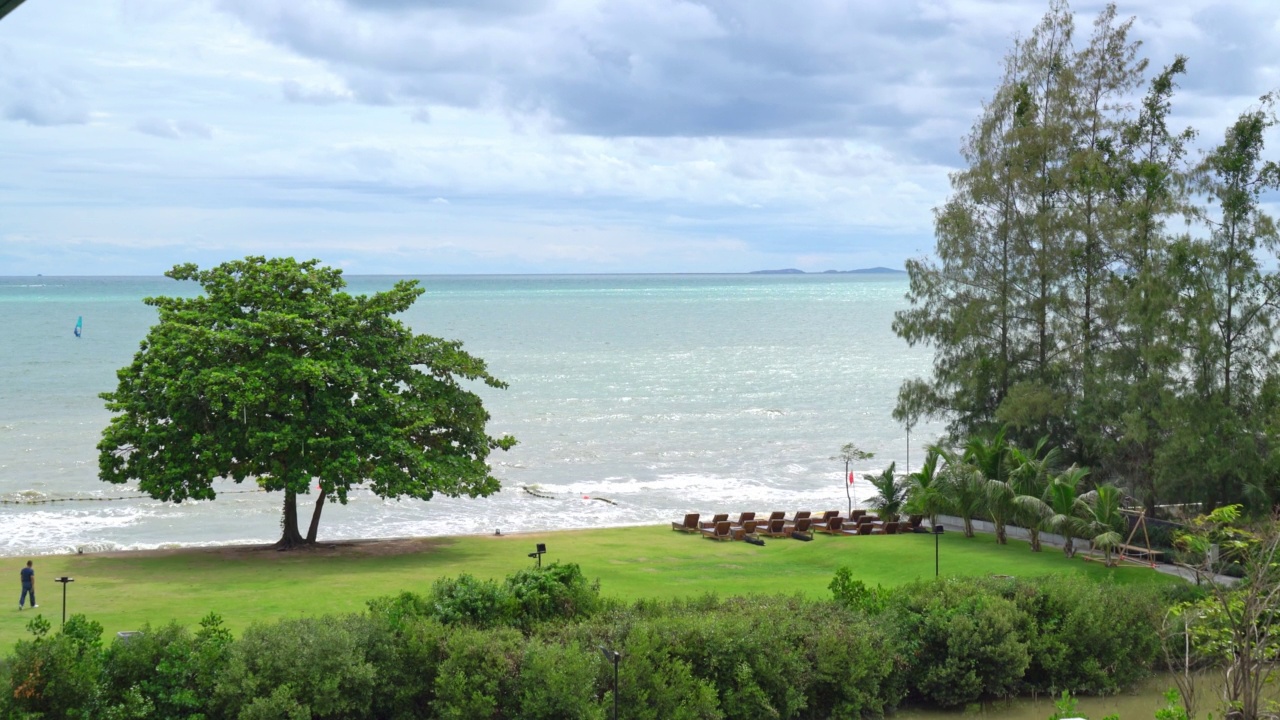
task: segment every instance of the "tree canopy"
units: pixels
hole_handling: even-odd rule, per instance
[[[486,462],[491,450],[514,447],[514,437],[489,437],[485,427],[490,417],[477,394],[465,388],[464,381],[478,381],[497,389],[507,385],[489,374],[483,361],[465,352],[459,342],[416,334],[395,316],[407,310],[423,292],[416,281],[397,281],[391,290],[366,296],[347,294],[340,270],[290,258],[249,257],[202,271],[194,264],[177,265],[165,275],[176,280],[199,282],[204,292],[198,297],[154,297],[144,300],[160,313],[130,365],[118,370],[118,389],[101,394],[113,416],[98,446],[101,479],[114,483],[138,482],[139,489],[160,500],[215,499],[215,479],[255,480],[262,489],[284,493],[281,547],[315,542],[322,508],[328,499],[346,504],[351,488],[365,486],[379,497],[430,500],[437,492],[449,496],[488,496],[501,488]],[[297,530],[297,496],[317,494],[307,536]]]

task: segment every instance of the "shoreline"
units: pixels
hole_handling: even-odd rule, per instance
[[[605,526],[512,531],[497,535],[490,533],[455,533],[444,535],[359,538],[319,539],[314,546],[304,546],[286,551],[278,550],[273,543],[253,543],[231,542],[223,544],[183,545],[164,547],[61,553],[46,553],[39,555],[6,555],[7,558],[75,557],[88,558],[148,558],[186,555],[201,556],[248,557],[276,553],[281,558],[304,555],[309,557],[324,556],[336,557],[361,556],[372,557],[411,554],[428,551],[443,545],[451,544],[458,538],[488,538],[496,540],[510,538],[557,535],[622,528],[663,527],[662,523],[637,523]]]

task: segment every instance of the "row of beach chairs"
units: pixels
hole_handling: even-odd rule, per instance
[[[859,509],[851,512],[848,518],[841,516],[838,510],[829,510],[815,516],[811,511],[798,511],[789,519],[784,511],[773,511],[765,518],[757,519],[755,512],[741,512],[736,520],[731,520],[728,513],[715,514],[711,520],[702,520],[699,513],[686,514],[683,521],[672,521],[672,530],[700,534],[705,538],[717,540],[756,540],[762,536],[807,539],[815,532],[839,536],[846,535],[901,534],[915,532],[923,520],[922,515],[912,515],[906,522],[882,521],[878,516]]]

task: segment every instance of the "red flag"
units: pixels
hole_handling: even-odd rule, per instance
[[[848,482],[850,485],[854,484],[854,474],[851,470],[848,475]]]

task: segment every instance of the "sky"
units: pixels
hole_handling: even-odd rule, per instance
[[[1046,13],[1047,2],[963,0],[705,0],[28,0],[0,22],[0,275],[158,275],[179,262],[210,264],[254,254],[316,258],[354,274],[699,272],[895,267],[933,250],[932,213],[950,194],[948,174],[961,167],[960,144],[1000,80],[1003,55]],[[1188,55],[1189,70],[1174,101],[1174,123],[1199,129],[1201,147],[1219,139],[1230,122],[1280,81],[1280,3],[1142,0],[1118,4],[1154,68]],[[1100,2],[1076,2],[1077,36],[1085,39]],[[1267,154],[1280,158],[1278,136]]]

